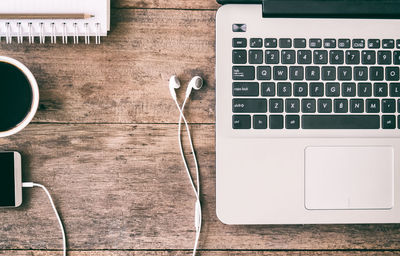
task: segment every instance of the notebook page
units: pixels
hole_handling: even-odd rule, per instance
[[[100,35],[105,37],[110,27],[110,0],[0,0],[0,13],[5,14],[10,13],[14,14],[35,13],[55,14],[70,13],[84,13],[94,15],[94,18],[74,20],[69,19],[47,20],[0,20],[0,36],[41,36],[39,35],[49,36],[53,35],[60,36],[75,36],[73,35],[83,36],[87,35],[92,36]]]

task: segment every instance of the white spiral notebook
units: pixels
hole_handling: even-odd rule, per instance
[[[94,42],[99,45],[101,36],[106,36],[110,28],[110,0],[0,0],[0,40],[6,40],[7,43],[15,42],[20,43],[26,42],[33,43],[37,37],[40,43],[56,43],[57,39],[63,43],[68,43],[68,38],[72,38],[74,43],[79,43],[84,36],[84,43],[90,43],[91,37],[95,37]]]

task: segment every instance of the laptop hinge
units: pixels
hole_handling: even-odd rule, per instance
[[[400,0],[327,0],[323,1],[319,0],[262,0],[263,8],[263,17],[301,18],[354,18],[377,19],[396,19],[400,18]]]

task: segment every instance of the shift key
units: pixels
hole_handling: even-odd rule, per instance
[[[267,111],[267,100],[265,99],[260,99],[254,98],[256,99],[233,99],[232,111],[235,113],[266,113]]]
[[[251,66],[233,66],[232,69],[232,79],[235,80],[254,80],[255,78],[255,67]]]

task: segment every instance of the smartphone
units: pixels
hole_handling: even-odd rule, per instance
[[[0,207],[19,207],[22,203],[22,180],[21,155],[17,152],[0,152]]]

